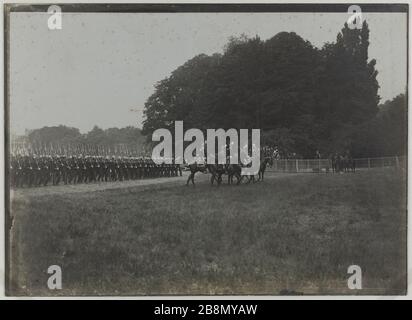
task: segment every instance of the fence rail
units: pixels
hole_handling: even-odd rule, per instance
[[[332,172],[332,161],[329,159],[282,159],[278,160],[273,160],[273,165],[267,168],[267,171],[278,172],[316,172],[314,173],[328,172]],[[388,167],[399,168],[406,168],[407,164],[407,156],[396,156],[394,157],[366,158],[353,159],[355,164],[355,169],[363,169],[384,168]]]

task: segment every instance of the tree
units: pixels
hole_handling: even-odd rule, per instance
[[[158,128],[167,128],[172,129],[174,120],[184,120],[187,126],[202,128],[206,126],[205,122],[213,112],[210,108],[214,100],[212,95],[213,91],[209,86],[213,86],[213,79],[216,78],[210,75],[214,70],[215,65],[219,64],[220,55],[207,56],[202,54],[193,58],[172,72],[171,76],[157,83],[155,87],[155,91],[149,98],[145,104],[143,128],[143,134],[150,136],[152,132]]]
[[[324,135],[331,135],[333,131],[341,129],[347,124],[358,124],[368,120],[374,116],[378,110],[379,97],[377,93],[379,86],[376,77],[378,72],[375,70],[376,60],[372,59],[368,63],[369,29],[365,20],[361,29],[349,29],[347,23],[337,37],[336,43],[332,44],[326,44],[322,50],[324,62],[324,67],[318,91],[318,95],[320,103],[320,108],[317,115],[326,123]]]
[[[206,55],[198,55],[173,71],[171,75],[157,83],[154,92],[145,103],[143,133],[150,139],[152,132],[158,128],[172,129],[174,120],[183,120],[186,128],[194,127],[203,130],[210,128],[243,128],[247,129],[260,128],[266,142],[270,144],[269,137],[274,139],[273,143],[285,144],[284,148],[307,157],[312,157],[317,149],[323,154],[355,148],[351,136],[360,130],[360,126],[370,122],[378,112],[379,97],[377,93],[379,86],[377,80],[376,61],[368,58],[369,36],[368,24],[364,22],[361,29],[349,29],[346,23],[334,43],[326,43],[320,51],[294,32],[281,32],[263,42],[258,36],[251,38],[244,36],[230,38],[222,54]]]
[[[316,83],[316,69],[320,59],[316,49],[294,33],[282,33],[263,43],[258,37],[249,39],[244,36],[237,38],[231,38],[226,47],[223,55],[216,54],[212,56],[200,55],[192,59],[172,72],[171,76],[159,82],[156,86],[155,91],[145,104],[145,119],[143,127],[144,134],[150,135],[158,127],[169,128],[174,120],[183,120],[188,127],[207,128],[259,128],[264,127],[273,128],[287,120],[291,122],[303,110],[309,113],[314,103],[312,86]]]
[[[32,130],[28,135],[28,139],[31,144],[38,144],[40,143],[48,145],[52,143],[73,143],[81,141],[82,136],[79,129],[71,127],[61,125],[59,126],[45,127],[38,129]]]
[[[27,136],[28,142],[37,150],[41,152],[53,149],[58,152],[64,150],[72,152],[77,149],[82,149],[91,151],[95,150],[99,147],[103,150],[110,150],[114,151],[116,146],[122,145],[123,150],[128,150],[131,152],[140,154],[145,148],[145,137],[141,134],[141,129],[130,126],[123,128],[111,128],[104,130],[95,125],[91,131],[84,134],[80,133],[79,129],[61,125],[53,127],[45,127],[33,130]]]
[[[94,144],[104,144],[106,140],[106,135],[104,131],[105,130],[103,130],[97,126],[94,126],[93,129],[86,134],[85,138],[87,142],[87,143]]]

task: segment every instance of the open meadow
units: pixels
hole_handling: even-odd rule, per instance
[[[211,186],[206,175],[199,174],[196,187],[186,187],[184,177],[167,183],[91,191],[48,194],[30,194],[31,189],[24,189],[12,195],[11,212],[14,218],[11,233],[12,276],[11,293],[15,295],[93,295],[248,294],[404,294],[406,290],[406,171],[391,169],[377,169],[345,174],[284,174],[268,173],[264,182],[237,186]],[[62,269],[63,289],[50,291],[47,286],[47,267],[58,264]],[[354,264],[362,268],[363,290],[349,290],[347,284],[349,266]]]

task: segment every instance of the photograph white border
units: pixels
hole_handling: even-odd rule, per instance
[[[0,38],[2,47],[1,53],[2,59],[2,85],[3,89],[0,94],[3,108],[0,118],[1,127],[0,134],[1,145],[0,150],[0,188],[2,195],[0,198],[0,300],[106,300],[110,299],[125,300],[232,300],[333,300],[403,300],[412,300],[412,294],[410,289],[412,281],[411,254],[411,220],[408,213],[407,245],[408,281],[407,296],[373,296],[355,295],[295,296],[260,296],[250,295],[228,296],[224,295],[196,296],[134,296],[128,297],[120,296],[92,296],[88,297],[74,296],[52,297],[10,297],[5,295],[5,194],[5,186],[4,175],[5,171],[4,160],[5,143],[4,126],[4,85],[5,81],[4,76],[4,4],[34,4],[38,5],[45,4],[72,4],[76,3],[99,4],[106,4],[115,3],[115,1],[95,0],[83,0],[79,1],[67,0],[55,0],[51,1],[37,0],[27,1],[23,0],[7,1],[2,0],[1,13],[0,11],[2,30]],[[381,4],[407,4],[411,5],[412,0],[401,1],[363,0],[359,0],[354,3],[346,1],[338,0],[325,2],[321,1],[294,0],[282,1],[275,1],[261,0],[257,3],[265,4],[320,4],[324,5],[333,4],[364,4],[368,3]],[[225,0],[224,2],[216,0],[203,1],[199,0],[170,1],[166,0],[161,1],[147,0],[140,1],[122,0],[121,4],[137,4],[142,3],[149,4],[177,4],[181,3],[198,4],[202,3],[217,4],[225,3],[232,4],[258,4],[251,1],[241,1]],[[409,149],[411,138],[410,126],[412,113],[408,112],[408,148]],[[410,63],[408,63],[408,92],[410,92]],[[408,184],[408,204],[407,209],[409,214],[409,202],[412,192]],[[411,35],[411,23],[408,23],[408,34]],[[408,168],[411,168],[412,161],[408,157]],[[408,42],[408,62],[411,55]],[[410,170],[408,170],[408,181],[409,183],[411,177]],[[410,98],[408,98],[408,111],[410,106]]]

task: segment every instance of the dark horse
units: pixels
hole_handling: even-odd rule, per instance
[[[217,164],[209,164],[203,165],[196,163],[189,165],[190,173],[186,184],[187,186],[191,180],[194,186],[194,177],[197,172],[207,173],[208,171],[211,175],[211,184],[213,185],[216,180],[218,187],[221,183],[223,174],[228,174],[228,184],[233,184],[233,178],[236,177],[237,181],[236,185],[239,185],[245,177],[249,177],[247,183],[250,183],[250,181],[256,182],[254,175],[241,175],[242,166],[238,164]],[[259,166],[258,175],[258,181],[263,181],[266,168],[268,164],[273,166],[273,160],[271,157],[267,157],[262,159]]]
[[[256,181],[263,181],[264,179],[264,175],[266,168],[268,164],[271,166],[273,165],[273,159],[270,157],[265,157],[265,158],[261,160],[259,167],[258,174],[258,180]],[[248,183],[252,180],[254,184],[256,182],[255,177],[254,175],[253,175],[249,177]]]
[[[203,165],[203,164],[194,163],[189,165],[190,172],[191,172],[187,180],[186,186],[187,185],[189,185],[190,180],[194,186],[195,185],[194,180],[195,175],[197,172],[208,173],[208,171],[211,175],[211,184],[213,185],[216,180],[218,186],[221,184],[222,180],[222,175],[228,173],[227,168],[227,166],[222,164],[214,165],[216,164],[207,164]]]
[[[207,164],[207,169],[212,176],[211,179],[211,183],[213,186],[214,182],[215,181],[216,181],[218,186],[221,184],[222,180],[222,175],[226,173],[227,173],[226,166],[227,165],[219,164],[218,165],[212,164]]]
[[[190,172],[191,172],[187,180],[186,186],[187,185],[188,185],[191,180],[193,186],[194,185],[195,185],[194,181],[194,177],[197,172],[207,173],[208,168],[204,165],[202,165],[195,163],[189,165]]]
[[[245,177],[249,177],[248,178],[247,184],[251,181],[255,182],[255,178],[254,175],[242,175],[242,166],[238,164],[227,164],[225,167],[225,172],[228,176],[228,184],[233,184],[233,178],[236,177],[237,181],[237,185],[239,185]],[[271,157],[267,157],[260,161],[260,163],[258,173],[258,181],[263,181],[266,168],[268,164],[271,166],[273,165],[273,160]]]
[[[268,164],[269,164],[271,168],[273,165],[273,158],[271,157],[266,157],[261,161],[258,174],[259,176],[259,180],[257,181],[263,181],[264,179],[264,174]]]

